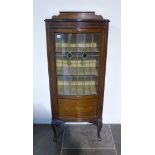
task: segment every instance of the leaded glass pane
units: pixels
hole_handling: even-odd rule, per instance
[[[98,33],[55,33],[55,39],[56,59],[57,81],[58,95],[66,95],[77,96],[92,95],[96,95],[98,90],[98,80],[99,60],[100,38],[100,34]]]

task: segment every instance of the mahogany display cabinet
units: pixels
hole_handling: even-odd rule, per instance
[[[106,62],[107,49],[108,31],[109,20],[105,19],[101,16],[94,13],[96,12],[60,12],[59,16],[54,16],[50,19],[45,19],[46,26],[47,46],[48,65],[49,77],[50,91],[51,99],[52,121],[52,126],[54,134],[55,142],[57,137],[56,128],[60,123],[69,122],[87,122],[94,123],[97,127],[97,135],[99,140],[101,140],[100,133],[102,126],[102,111],[103,107],[104,87],[105,80]]]

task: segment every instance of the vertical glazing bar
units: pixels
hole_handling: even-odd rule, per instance
[[[71,88],[72,89],[71,85],[72,87],[72,76],[70,76],[70,95],[72,95],[71,90],[72,92]]]
[[[91,95],[92,93],[92,68],[91,70],[93,62],[92,59],[93,61],[92,52],[91,54],[91,59],[90,57],[91,65],[90,69],[91,79],[91,87],[90,85],[91,89],[90,88],[91,91]],[[92,34],[92,42],[91,47],[93,52],[93,32]]]
[[[69,64],[68,62],[69,68],[69,82],[70,94],[71,96],[71,83],[72,79],[71,75],[70,64],[71,63],[69,59]],[[68,42],[69,46],[67,47],[69,47],[69,51],[67,52],[70,52],[70,47],[71,49],[70,44],[70,40],[71,34],[68,34]]]
[[[84,96],[85,94],[85,75],[84,77]]]
[[[71,52],[70,41],[71,41],[70,37],[71,39],[71,34],[68,34],[68,38],[69,50],[68,52]],[[71,61],[69,57],[69,64],[68,62],[69,68],[69,75],[71,75],[71,71],[70,66]]]
[[[62,94],[64,94],[65,90],[64,81],[64,75],[63,77],[64,73],[64,64],[63,51],[63,46],[62,48],[63,41],[63,37],[64,37],[61,33],[61,50],[62,64],[62,76],[61,80],[63,81],[63,85],[62,88],[63,86],[63,90]]]
[[[83,73],[84,73],[84,88],[83,87],[84,95],[85,95],[85,67],[84,66],[85,63],[87,63],[83,60]],[[86,34],[84,33],[84,52],[86,52]],[[83,58],[84,59],[84,58]]]
[[[78,73],[78,47],[77,38],[77,33],[76,36],[76,44],[75,42],[76,48],[76,64],[77,66],[75,67],[76,71],[76,77],[77,75],[76,82],[77,80],[76,85],[76,95],[78,95],[78,75],[77,77]]]
[[[79,93],[78,92],[79,88],[78,77],[77,75],[77,97]]]

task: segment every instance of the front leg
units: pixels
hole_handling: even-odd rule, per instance
[[[59,137],[59,136],[56,129],[59,125],[64,124],[66,122],[59,120],[52,120],[51,125],[53,132],[54,136],[53,137],[53,141],[56,142],[58,137]]]
[[[97,136],[99,141],[101,141],[101,137],[100,134],[102,127],[102,120],[101,119],[97,121]]]
[[[54,136],[53,137],[53,141],[56,142],[57,140],[57,134],[56,129],[56,125],[53,121],[51,124],[53,131]]]
[[[101,137],[100,134],[102,127],[102,119],[99,119],[97,120],[89,122],[92,123],[96,125],[97,127],[97,136],[99,141],[101,141]]]

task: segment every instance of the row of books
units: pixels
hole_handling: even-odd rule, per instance
[[[57,68],[57,75],[65,75],[63,76],[68,75],[73,75],[71,76],[76,75],[76,76],[81,75],[89,75],[92,76],[90,75],[97,76],[98,75],[98,71],[97,68],[93,67],[95,68],[91,68],[87,67],[83,68],[82,67],[78,68],[72,67],[74,68]]]
[[[96,85],[96,81],[66,81],[58,80],[58,83],[57,81],[58,86],[64,86],[62,85],[71,86],[95,86]]]
[[[56,43],[56,47],[65,47],[63,48],[68,47],[97,47],[97,43],[93,42],[89,43],[63,43],[59,42],[61,43]]]
[[[68,67],[72,68],[83,67],[97,67],[97,61],[93,59],[91,60],[61,60],[57,59],[56,61],[56,65],[58,68],[61,67]]]
[[[70,87],[68,86],[58,86],[58,94],[61,95],[88,95],[97,94],[97,90],[96,86],[88,86],[82,87],[84,86],[77,86],[79,87],[75,86]]]

